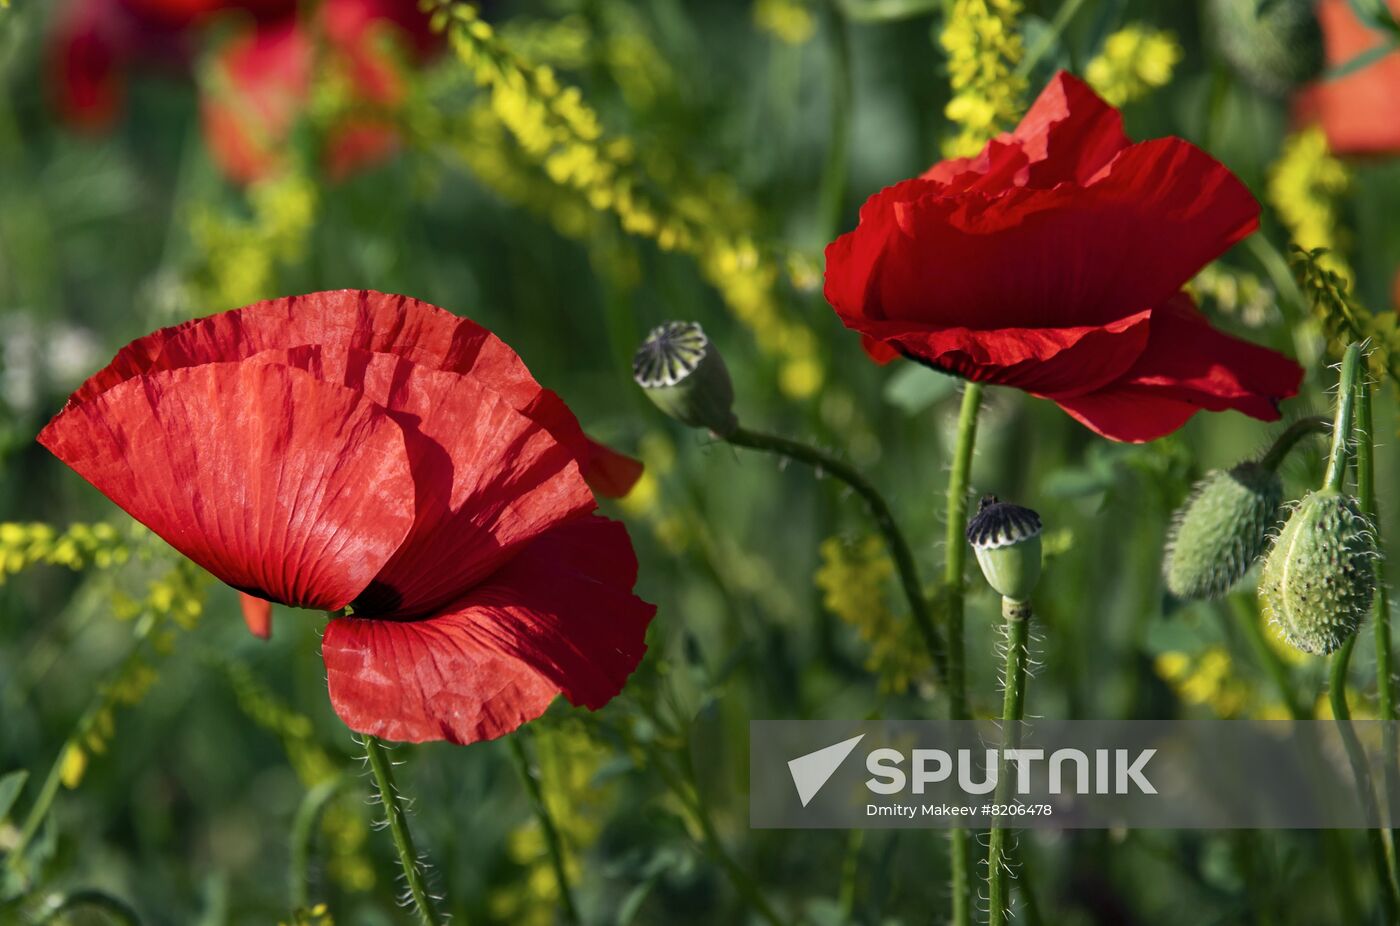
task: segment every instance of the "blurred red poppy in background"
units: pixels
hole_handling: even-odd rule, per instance
[[[73,127],[96,132],[110,127],[121,113],[129,72],[139,69],[165,69],[176,73],[187,71],[195,32],[217,14],[235,11],[259,21],[291,16],[296,8],[296,0],[69,0],[58,8],[48,49],[51,92],[61,116]]]
[[[1313,84],[1300,93],[1294,105],[1299,122],[1320,122],[1333,152],[1346,155],[1368,155],[1400,152],[1400,50],[1394,50],[1342,76]],[[1335,69],[1383,45],[1394,45],[1391,38],[1366,26],[1356,16],[1348,0],[1321,0],[1316,10],[1323,33],[1327,66]],[[1389,0],[1388,7],[1393,14],[1400,17],[1400,0]]]
[[[203,30],[215,21],[235,23],[234,32],[214,51],[200,88],[205,139],[214,160],[231,179],[246,183],[265,177],[284,167],[289,137],[310,106],[315,80],[326,80],[344,94],[323,140],[322,162],[332,179],[341,179],[392,154],[401,140],[395,118],[408,93],[407,71],[434,53],[442,44],[415,0],[327,0],[303,5],[288,0],[69,0],[56,17],[49,55],[53,90],[60,114],[75,128],[94,131],[109,128],[121,113],[129,71],[154,64],[185,75]]]
[[[861,332],[868,352],[881,363],[901,355],[967,379],[1011,386],[1052,400],[1088,427],[1114,440],[1146,441],[1171,433],[1199,410],[1235,409],[1264,420],[1278,418],[1277,401],[1296,393],[1303,372],[1292,360],[1214,329],[1181,289],[1191,276],[1257,227],[1258,203],[1226,168],[1186,141],[1170,137],[1134,144],[1123,133],[1121,115],[1076,78],[1061,71],[1047,86],[1015,131],[993,139],[977,157],[940,162],[924,174],[876,193],[862,208],[858,227],[826,248],[826,297],[848,328]]]
[[[231,179],[248,183],[270,174],[282,166],[289,134],[310,105],[313,77],[332,80],[346,94],[324,140],[323,163],[332,179],[342,179],[391,155],[401,141],[394,115],[408,95],[407,69],[425,60],[441,43],[414,0],[323,0],[306,16],[260,22],[219,49],[202,91],[201,103],[206,141],[213,157]]]
[[[562,400],[535,382],[517,355],[482,327],[417,300],[367,291],[339,291],[267,301],[156,332],[132,343],[78,389],[38,439],[60,459],[186,556],[241,592],[254,616],[268,614],[264,601],[353,614],[333,617],[322,641],[331,698],[338,713],[353,730],[403,741],[445,739],[462,743],[499,736],[542,713],[557,694],[595,709],[617,694],[645,651],[644,635],[655,609],[632,594],[638,566],[625,528],[597,515],[584,472],[597,453]]]

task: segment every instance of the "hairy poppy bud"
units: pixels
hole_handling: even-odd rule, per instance
[[[1222,55],[1236,72],[1257,89],[1279,97],[1316,76],[1324,64],[1322,33],[1314,12],[1314,0],[1274,0],[1266,3],[1259,0],[1211,0],[1209,7],[1211,24]]]
[[[654,404],[670,416],[690,426],[707,428],[722,436],[730,434],[739,426],[732,410],[734,390],[722,357],[697,323],[669,322],[653,328],[633,357],[633,377]]]
[[[1265,560],[1259,591],[1263,614],[1277,625],[1287,642],[1306,652],[1323,655],[1334,651],[1358,630],[1371,606],[1375,590],[1374,558],[1378,555],[1368,521],[1353,498],[1333,490],[1322,490],[1306,495],[1288,519]]]
[[[1203,599],[1221,596],[1245,575],[1267,545],[1268,530],[1274,525],[1283,495],[1282,480],[1274,469],[1247,461],[1227,470],[1211,471],[1194,486],[1187,502],[1174,515],[1163,564],[1163,574],[1168,592],[1180,599]]]
[[[967,525],[966,536],[973,548],[988,584],[1006,599],[1019,602],[1027,600],[1037,584],[1040,575],[1042,555],[1040,538],[1042,527],[1039,515],[1033,510],[1001,501],[993,494],[981,498],[977,512]]]

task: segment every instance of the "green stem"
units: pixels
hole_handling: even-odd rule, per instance
[[[1309,435],[1330,433],[1332,422],[1324,416],[1309,416],[1296,421],[1283,431],[1260,460],[1260,465],[1270,470],[1276,470],[1286,456],[1301,439]]]
[[[842,868],[841,886],[838,897],[839,923],[848,924],[853,922],[858,889],[860,866],[860,856],[865,830],[853,829],[849,833]]]
[[[325,808],[348,779],[343,773],[337,773],[333,776],[319,783],[307,791],[294,816],[290,841],[290,857],[289,886],[293,909],[310,907],[309,880],[310,860],[316,824]]]
[[[739,427],[722,438],[731,444],[772,453],[809,465],[820,472],[829,473],[848,485],[866,504],[877,527],[884,539],[894,562],[915,623],[925,642],[940,680],[951,681],[949,661],[943,640],[933,623],[911,550],[883,497],[860,473],[844,462],[819,450],[796,441]]]
[[[684,770],[684,779],[679,778],[660,757],[655,764],[673,792],[690,811],[701,832],[707,848],[712,857],[725,871],[731,882],[752,909],[771,926],[785,926],[782,919],[773,908],[744,867],[730,855],[720,838],[700,788],[690,756],[687,752],[681,759]]]
[[[849,34],[845,14],[836,0],[826,0],[825,7],[831,59],[830,124],[827,157],[819,187],[819,227],[822,231],[822,241],[829,241],[835,237],[839,229],[846,190],[849,161],[850,112],[853,92],[852,61]]]
[[[1353,634],[1334,654],[1330,667],[1329,696],[1334,718],[1341,734],[1364,813],[1368,820],[1377,818],[1376,799],[1372,788],[1364,749],[1353,728],[1346,692],[1348,666],[1357,636]],[[1368,828],[1365,832],[1372,865],[1377,879],[1377,889],[1386,923],[1400,922],[1400,891],[1392,877],[1380,829]]]
[[[1337,403],[1333,428],[1331,449],[1324,488],[1334,491],[1341,491],[1345,479],[1351,438],[1354,400],[1359,367],[1360,347],[1359,343],[1352,343],[1346,350],[1343,359],[1339,379]]]
[[[967,550],[964,533],[967,514],[969,482],[982,390],[980,383],[969,381],[964,387],[946,496],[945,574],[946,640],[948,659],[947,679],[950,719],[963,720],[970,717],[966,686],[964,631],[964,574]],[[969,867],[970,844],[967,831],[960,827],[949,830],[953,926],[971,926],[970,900],[971,886]]]
[[[394,783],[387,749],[377,737],[366,735],[364,741],[373,778],[386,814],[387,825],[395,846],[408,890],[409,897],[421,926],[435,926],[436,917],[408,825],[406,812]]]
[[[103,684],[98,687],[69,736],[60,747],[34,803],[24,821],[18,838],[6,855],[6,867],[14,871],[19,871],[26,850],[35,837],[51,809],[61,784],[64,764],[70,749],[80,747],[100,713],[109,702],[112,688],[110,684]],[[138,623],[133,634],[133,644],[121,662],[107,675],[108,681],[120,678],[140,656],[157,623],[148,615]]]
[[[560,895],[561,905],[566,922],[577,924],[580,920],[568,878],[561,836],[545,801],[538,777],[527,754],[523,739],[528,733],[528,728],[523,728],[508,738],[512,756],[529,795],[538,821],[543,832]]]
[[[1388,592],[1384,579],[1384,543],[1381,535],[1376,491],[1372,396],[1371,384],[1363,381],[1358,388],[1356,412],[1357,446],[1356,450],[1357,490],[1362,509],[1370,522],[1379,556],[1374,564],[1376,584],[1372,618],[1376,659],[1379,717],[1382,722],[1382,742],[1385,791],[1391,826],[1387,847],[1392,879],[1400,885],[1400,829],[1397,825],[1397,810],[1393,802],[1394,795],[1400,792],[1400,771],[1400,752],[1395,731],[1396,714]]]
[[[1003,751],[1018,748],[1021,722],[1024,712],[1025,686],[1029,628],[1032,612],[1029,603],[1003,598],[1002,607],[1006,637],[1005,671],[1002,718],[1003,738]],[[1010,888],[1007,876],[1006,828],[994,822],[989,833],[987,868],[989,926],[1003,926],[1010,920]],[[1011,795],[1010,766],[1003,762],[994,797],[995,804],[1007,804]]]
[[[1256,659],[1266,671],[1291,717],[1296,720],[1310,719],[1313,713],[1299,698],[1294,688],[1289,668],[1268,641],[1257,611],[1246,596],[1238,594],[1229,596],[1228,604]]]

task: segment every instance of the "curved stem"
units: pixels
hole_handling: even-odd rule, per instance
[[[1294,422],[1280,434],[1258,463],[1269,470],[1276,470],[1286,456],[1300,440],[1309,435],[1330,433],[1332,422],[1324,416],[1308,416]]]
[[[1352,725],[1346,694],[1347,673],[1350,659],[1357,637],[1353,635],[1337,650],[1332,659],[1329,678],[1329,697],[1334,717],[1342,737],[1366,820],[1376,819],[1378,813],[1376,799],[1372,787],[1365,753]],[[1377,879],[1377,890],[1387,923],[1400,922],[1400,891],[1392,878],[1381,831],[1375,828],[1367,828],[1365,832],[1372,865]]]
[[[966,687],[964,632],[964,576],[967,548],[963,531],[967,514],[969,481],[983,386],[970,380],[964,387],[946,496],[945,572],[944,576],[946,639],[948,666],[949,714],[954,721],[970,718]],[[971,890],[969,867],[970,844],[967,831],[959,827],[949,830],[953,926],[968,926],[971,922],[970,898]]]
[[[308,790],[297,809],[293,822],[290,841],[290,855],[289,886],[293,909],[310,907],[309,879],[310,859],[316,824],[325,808],[348,779],[343,773],[337,773]]]
[[[831,75],[830,106],[830,132],[826,159],[820,183],[819,223],[825,241],[833,239],[838,231],[846,189],[849,160],[849,129],[853,82],[850,42],[846,17],[836,0],[825,0],[825,9],[830,46]]]
[[[507,738],[512,756],[529,795],[537,819],[542,829],[560,895],[560,903],[566,922],[578,924],[580,919],[568,879],[562,841],[557,827],[545,801],[538,777],[527,754],[523,740],[529,730],[526,726]]]
[[[1002,608],[1006,638],[1005,670],[1002,720],[1003,734],[1003,757],[1006,750],[1018,748],[1021,722],[1023,715],[1029,627],[1032,612],[1029,603],[1003,598]],[[1006,866],[1006,829],[994,822],[989,834],[987,868],[989,926],[1001,926],[1009,921],[1010,903]],[[996,804],[1006,804],[1011,796],[1009,766],[1003,759],[994,799]]]
[[[866,504],[877,527],[884,539],[894,562],[915,623],[925,642],[940,680],[947,681],[951,678],[944,642],[933,623],[910,547],[896,523],[888,505],[876,489],[854,468],[842,461],[817,449],[793,440],[750,430],[741,426],[722,439],[734,445],[770,452],[803,463],[823,472],[829,473],[848,485]]]
[[[1324,485],[1327,490],[1340,491],[1345,480],[1351,436],[1355,388],[1357,382],[1360,354],[1360,344],[1352,343],[1346,350],[1341,367],[1329,462]]]
[[[1385,792],[1390,820],[1388,855],[1392,878],[1400,885],[1400,827],[1397,823],[1397,810],[1393,798],[1400,790],[1400,748],[1397,744],[1395,725],[1396,715],[1388,593],[1384,578],[1384,544],[1380,529],[1378,502],[1376,498],[1372,393],[1370,383],[1362,382],[1358,388],[1356,411],[1357,446],[1356,451],[1357,491],[1362,509],[1368,519],[1380,555],[1374,562],[1376,586],[1372,612],[1380,719],[1382,723],[1382,741]]]
[[[395,846],[413,907],[422,926],[435,926],[436,918],[407,821],[406,812],[393,781],[391,763],[386,748],[376,736],[364,735],[364,742],[372,774],[386,814],[387,825]]]

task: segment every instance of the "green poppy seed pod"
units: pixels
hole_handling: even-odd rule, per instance
[[[690,426],[707,428],[723,437],[733,433],[739,424],[732,410],[734,395],[731,381],[722,357],[697,323],[668,322],[653,329],[634,355],[633,368],[634,379],[644,390],[653,403],[668,415]]]
[[[1322,33],[1314,12],[1314,0],[1212,0],[1209,4],[1210,25],[1222,55],[1235,71],[1258,90],[1276,96],[1283,96],[1299,85],[1313,79],[1321,72],[1324,62]]]
[[[993,494],[981,498],[977,513],[968,523],[966,536],[974,551],[988,584],[1006,599],[1017,602],[1027,601],[1040,577],[1042,559],[1041,538],[1042,525],[1039,515],[1031,509],[999,501]]]
[[[1163,573],[1167,590],[1178,599],[1189,600],[1220,597],[1245,575],[1266,548],[1269,530],[1274,526],[1283,497],[1282,478],[1272,469],[1254,462],[1244,462],[1228,470],[1214,470],[1196,483],[1186,503],[1174,515],[1166,546]]]
[[[1276,625],[1288,642],[1300,650],[1315,654],[1332,653],[1357,631],[1369,612],[1375,592],[1374,559],[1378,554],[1368,519],[1362,514],[1355,499],[1333,490],[1322,490],[1306,495],[1289,517],[1265,559],[1259,590],[1263,615]]]

